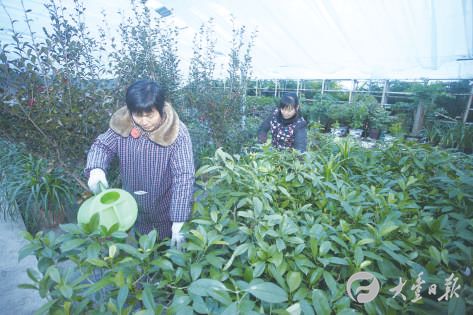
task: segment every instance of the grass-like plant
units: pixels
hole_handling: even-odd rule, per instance
[[[2,157],[0,159],[0,166],[2,170],[1,176],[3,204],[3,215],[11,217],[21,214],[29,231],[34,232],[41,228],[54,226],[66,220],[66,209],[71,209],[74,197],[76,187],[72,181],[68,179],[63,170],[55,168],[44,159],[23,152],[15,146],[2,139],[0,149]]]

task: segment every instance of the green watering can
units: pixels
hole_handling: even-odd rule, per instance
[[[109,229],[114,224],[119,223],[119,231],[126,231],[130,229],[137,219],[138,207],[136,202],[132,195],[123,189],[107,189],[99,182],[100,193],[87,199],[81,206],[78,211],[77,218],[78,223],[87,224],[95,213],[99,213],[99,224]]]

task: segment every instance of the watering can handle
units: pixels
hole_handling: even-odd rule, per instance
[[[99,180],[98,184],[99,192],[97,193],[101,193],[107,189],[105,185],[101,182]]]

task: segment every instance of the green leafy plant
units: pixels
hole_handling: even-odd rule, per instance
[[[80,227],[74,225],[62,226],[67,233],[58,237],[40,234],[34,237],[27,235],[30,242],[22,251],[22,256],[32,253],[38,257],[40,274],[34,275],[33,286],[50,299],[50,310],[69,308],[73,314],[95,309],[112,313],[128,313],[147,309],[170,314],[195,313],[286,313],[322,314],[356,312],[371,314],[390,314],[414,312],[420,314],[444,314],[447,309],[458,308],[459,315],[471,312],[473,293],[469,277],[461,274],[472,261],[473,228],[471,224],[473,201],[473,161],[470,156],[442,151],[427,145],[413,145],[397,142],[390,146],[365,150],[349,139],[335,143],[330,141],[321,143],[318,150],[304,153],[271,150],[268,145],[243,155],[231,155],[219,149],[196,173],[201,191],[197,192],[193,219],[182,228],[187,240],[182,253],[168,248],[167,242],[154,242],[155,232],[137,238],[112,231],[95,231],[96,223]],[[346,294],[346,281],[357,271],[369,271],[383,284],[375,300],[364,305],[351,301]],[[410,302],[415,298],[414,291],[406,289],[413,285],[421,271],[427,284],[435,284],[443,290],[446,278],[452,274],[458,278],[459,296],[442,302],[422,291],[423,303]],[[80,274],[67,276],[67,270],[50,271],[58,262],[69,259]],[[407,299],[394,298],[389,290],[398,284],[400,278],[408,281],[403,292]],[[92,270],[100,276],[92,277]]]
[[[248,40],[246,27],[233,28],[232,45],[229,55],[230,59],[227,69],[228,77],[222,81],[215,78],[215,68],[218,67],[215,47],[217,39],[213,27],[212,19],[207,24],[202,25],[194,40],[194,55],[191,61],[189,81],[184,91],[186,108],[187,108],[186,117],[198,117],[198,128],[206,131],[206,135],[201,138],[208,144],[215,147],[223,147],[232,152],[239,152],[246,141],[250,138],[256,139],[256,131],[247,128],[248,112],[246,105],[246,91],[251,69],[251,51],[256,33],[251,33]]]
[[[126,88],[130,83],[142,78],[157,80],[167,91],[170,99],[175,107],[179,107],[178,89],[181,79],[181,75],[179,69],[179,58],[177,54],[177,39],[179,32],[176,26],[164,26],[162,20],[158,17],[152,14],[151,10],[147,7],[143,1],[131,1],[132,7],[131,15],[123,16],[123,22],[119,25],[120,35],[119,39],[112,37],[112,51],[109,58],[113,61],[112,73],[118,82],[116,87],[118,100],[124,99],[124,92]]]

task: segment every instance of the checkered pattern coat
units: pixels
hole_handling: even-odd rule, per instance
[[[172,222],[181,222],[189,220],[191,213],[194,178],[194,167],[191,140],[186,126],[178,120],[179,126],[177,136],[170,146],[162,146],[152,141],[145,135],[135,138],[130,135],[126,136],[121,135],[111,129],[98,136],[88,154],[85,172],[87,176],[91,169],[100,168],[106,171],[113,157],[118,156],[121,176],[124,189],[132,194],[136,200],[139,208],[137,221],[134,227],[141,233],[147,233],[155,227],[158,231],[161,238],[170,237]]]

